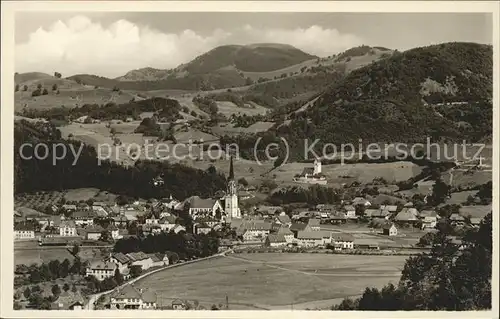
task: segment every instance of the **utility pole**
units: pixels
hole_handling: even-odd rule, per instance
[[[230,309],[229,308],[228,295],[226,295],[226,310]]]

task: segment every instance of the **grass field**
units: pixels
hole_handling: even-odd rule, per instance
[[[205,261],[163,271],[145,278],[137,283],[139,287],[150,287],[158,293],[160,305],[168,305],[175,297],[190,300],[198,300],[200,304],[208,306],[225,302],[225,296],[228,296],[230,309],[290,309],[293,303],[296,310],[305,307],[313,308],[333,305],[333,299],[361,294],[367,286],[380,287],[390,282],[397,283],[406,256],[362,256],[311,254],[291,254],[268,253],[264,254],[239,254]]]
[[[99,189],[95,188],[81,188],[77,189],[73,189],[67,190],[64,196],[67,202],[68,201],[85,201],[89,199],[93,198],[99,193]]]
[[[322,165],[322,171],[326,176],[329,183],[337,184],[348,183],[355,181],[362,183],[367,183],[378,177],[382,177],[390,183],[394,182],[405,181],[421,172],[422,168],[410,162],[397,162],[393,163],[369,164],[362,163],[358,164],[340,164]],[[277,180],[291,181],[295,175],[301,173],[305,167],[311,167],[313,164],[303,163],[288,163],[272,172],[277,175]]]
[[[70,253],[66,247],[40,247],[36,241],[24,241],[22,242],[15,242],[14,247],[14,261],[15,265],[22,264],[30,265],[34,263],[39,264],[43,262],[48,262],[57,259],[62,262],[66,258],[73,262],[74,257]],[[102,256],[101,248],[83,247],[79,251],[79,256],[83,261],[88,260],[95,260],[101,258]]]

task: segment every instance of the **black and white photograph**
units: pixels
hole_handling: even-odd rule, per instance
[[[498,48],[499,6],[497,2],[421,2],[421,11],[415,2],[303,2],[257,1],[250,3],[231,1],[189,3],[154,1],[64,2],[2,1],[2,317],[135,317],[218,316],[212,310],[253,317],[286,315],[333,317],[356,311],[381,311],[389,317],[392,311],[431,311],[435,314],[457,311],[476,317],[493,318],[498,310],[498,83]]]

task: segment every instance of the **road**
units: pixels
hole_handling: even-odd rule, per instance
[[[141,275],[124,283],[121,285],[111,290],[91,295],[88,302],[83,309],[90,310],[94,310],[95,304],[98,299],[102,296],[109,294],[129,284],[133,284],[137,281],[157,272],[172,268],[194,263],[206,260],[213,258],[226,256],[227,253],[232,253],[234,250],[230,249],[208,257],[193,260],[166,266]]]

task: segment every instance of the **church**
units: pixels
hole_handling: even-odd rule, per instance
[[[327,182],[326,178],[322,172],[321,160],[315,159],[313,167],[308,167],[304,168],[302,173],[295,176],[294,178],[294,182],[312,184],[318,184],[323,185],[327,184]]]
[[[234,177],[233,158],[231,155],[230,164],[229,175],[227,185],[227,189],[226,194],[224,197],[224,210],[226,217],[226,222],[230,222],[234,218],[238,219],[241,218],[241,214],[238,201],[238,196],[237,183]]]

